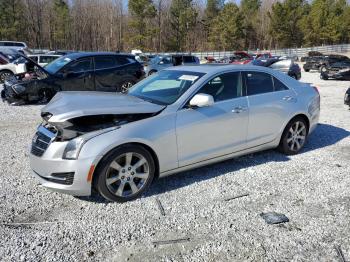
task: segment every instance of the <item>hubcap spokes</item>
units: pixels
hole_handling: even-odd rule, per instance
[[[137,153],[133,152],[129,152],[119,156],[113,161],[111,163],[107,171],[107,175],[106,184],[110,192],[118,196],[123,197],[129,196],[135,194],[140,191],[145,184],[149,176],[149,165],[147,160],[141,155]]]
[[[124,83],[121,87],[121,92],[124,93],[128,91],[129,89],[133,84],[131,82],[128,82]]]
[[[298,121],[294,123],[289,130],[287,138],[287,142],[289,149],[293,151],[297,151],[301,149],[305,142],[306,136],[306,127],[304,123],[299,121]]]

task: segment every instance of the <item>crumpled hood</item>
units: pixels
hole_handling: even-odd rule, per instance
[[[155,113],[165,108],[165,106],[151,103],[143,100],[139,98],[119,93],[93,92],[83,91],[85,92],[58,92],[51,100],[41,111],[43,113],[49,113],[53,115],[48,121],[52,123],[63,122],[70,119],[82,116],[110,114],[127,114],[150,113]]]

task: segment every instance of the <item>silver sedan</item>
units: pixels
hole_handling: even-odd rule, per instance
[[[149,187],[154,179],[254,152],[275,148],[286,154],[296,154],[302,149],[308,137],[317,125],[320,111],[320,96],[316,88],[308,84],[301,83],[280,72],[264,67],[229,65],[204,65],[200,66],[184,66],[167,69],[151,76],[132,87],[127,94],[118,94],[95,92],[62,92],[57,94],[47,106],[42,109],[43,124],[38,128],[32,142],[30,160],[33,173],[45,187],[61,192],[79,196],[87,196],[96,191],[109,200],[123,202],[137,198]]]

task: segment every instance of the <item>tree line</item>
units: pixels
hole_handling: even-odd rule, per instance
[[[246,50],[283,48],[348,43],[350,39],[350,7],[346,0],[287,0],[283,1],[271,0],[242,0],[238,3],[221,0],[208,0],[204,3],[199,0],[129,0],[126,7],[124,0],[0,0],[0,40],[13,40],[26,41],[31,48],[77,50],[113,50],[128,51],[135,49],[152,52],[227,50]]]

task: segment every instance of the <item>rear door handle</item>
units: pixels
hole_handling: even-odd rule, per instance
[[[242,106],[237,106],[239,107],[235,107],[232,111],[234,113],[239,113],[243,112],[247,110],[247,108]]]

